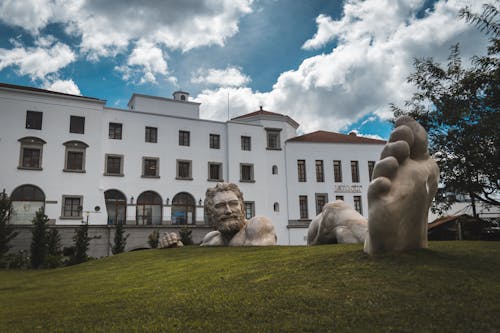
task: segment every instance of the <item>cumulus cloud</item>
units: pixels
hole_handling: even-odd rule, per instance
[[[228,66],[226,69],[210,69],[206,70],[200,69],[196,74],[191,80],[192,83],[214,85],[224,87],[240,87],[245,85],[252,80],[246,75],[242,73],[240,68]]]
[[[335,38],[336,44],[331,52],[312,56],[304,60],[297,69],[281,73],[271,91],[264,93],[244,91],[244,99],[250,103],[245,107],[240,107],[235,111],[243,113],[255,110],[255,100],[259,100],[272,111],[288,114],[300,123],[305,132],[321,129],[338,131],[357,121],[370,113],[384,119],[392,116],[389,109],[389,102],[399,104],[411,96],[414,88],[405,81],[412,70],[413,58],[432,56],[438,61],[445,62],[451,45],[460,42],[464,59],[485,49],[486,38],[471,25],[457,18],[458,10],[471,3],[459,0],[438,1],[432,10],[420,14],[425,4],[424,0],[389,1],[373,0],[362,1],[352,0],[345,3],[342,17],[338,21],[321,14],[317,20],[318,32],[303,45],[307,49],[319,48]],[[224,113],[215,108],[220,108],[225,89],[204,92],[196,99],[203,102],[201,112],[211,118]]]
[[[0,3],[0,20],[11,25],[22,27],[35,35],[50,23],[62,23],[65,27],[66,32],[81,37],[81,48],[92,61],[102,56],[112,56],[126,51],[130,41],[138,40],[146,36],[154,43],[161,44],[169,48],[185,51],[201,46],[210,45],[224,45],[225,39],[238,33],[238,25],[240,17],[251,12],[252,0],[193,0],[177,1],[153,0],[149,1],[131,0],[124,2],[120,0],[77,0],[73,1],[53,0],[5,0]]]
[[[33,79],[43,79],[47,74],[55,73],[77,59],[75,54],[68,45],[58,42],[52,37],[45,37],[35,41],[35,47],[26,47],[16,42],[14,48],[10,49],[4,49],[0,48],[0,70],[10,66],[16,66],[21,75],[28,75]]]
[[[140,84],[147,83],[157,83],[156,76],[159,75],[167,75],[167,64],[163,52],[159,47],[148,41],[144,40],[139,40],[129,56],[127,61],[127,65],[118,66],[114,69],[122,73],[122,77],[126,82],[132,78],[139,78],[136,82]]]
[[[81,95],[81,93],[77,85],[76,85],[72,79],[66,80],[57,79],[53,82],[47,81],[43,84],[43,89],[59,92],[76,95]]]

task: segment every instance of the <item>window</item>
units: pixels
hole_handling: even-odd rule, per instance
[[[122,138],[122,124],[120,123],[114,123],[110,122],[109,124],[109,128],[108,133],[109,139],[114,139],[121,140]]]
[[[137,199],[136,212],[136,225],[157,225],[161,224],[162,220],[162,198],[156,193],[152,191],[148,191],[141,193]]]
[[[334,173],[334,181],[337,182],[342,182],[342,174],[341,161],[339,160],[335,160],[333,161]]]
[[[153,143],[157,143],[157,128],[155,127],[145,127],[145,142]]]
[[[222,163],[209,162],[208,165],[208,180],[211,181],[221,181],[223,180],[222,173]]]
[[[277,175],[278,173],[278,167],[275,165],[273,165],[272,168],[272,173],[273,175]]]
[[[80,141],[69,141],[64,144],[66,148],[65,153],[65,165],[63,171],[68,172],[85,172],[85,159],[86,148],[89,146],[85,143]]]
[[[18,169],[42,170],[42,156],[43,146],[46,142],[44,140],[34,137],[25,137],[18,140],[21,144],[20,151],[20,155]]]
[[[145,177],[149,177],[158,178],[159,176],[159,158],[153,157],[143,157],[143,169],[142,176]]]
[[[300,194],[299,199],[300,219],[307,219],[308,217],[308,207],[307,196],[305,195],[301,195]]]
[[[273,209],[275,212],[279,212],[280,208],[279,210],[279,203],[277,202],[276,201],[273,205]]]
[[[297,160],[298,177],[298,181],[301,182],[306,182],[306,164],[305,160]]]
[[[359,170],[358,161],[351,161],[351,166],[352,182],[354,183],[359,182]]]
[[[270,128],[266,128],[267,136],[267,149],[272,150],[279,150],[281,149],[280,140],[280,133],[281,129]]]
[[[180,130],[179,133],[179,145],[182,146],[190,146],[190,132],[188,131],[184,131]]]
[[[369,181],[371,181],[372,180],[374,167],[375,165],[375,161],[368,161],[368,165]]]
[[[360,213],[361,215],[362,213],[362,209],[361,196],[354,196],[354,209]]]
[[[337,199],[335,200],[340,200],[344,201],[344,196],[340,196],[342,195],[334,197]]]
[[[105,159],[105,171],[104,175],[109,176],[123,176],[123,155],[120,155],[106,154]]]
[[[42,128],[42,118],[43,114],[42,112],[34,111],[27,111],[26,116],[26,129],[32,129],[41,130]]]
[[[328,194],[317,194],[315,195],[316,203],[316,215],[320,214],[321,213],[324,206],[328,201]]]
[[[62,214],[61,218],[71,219],[71,218],[75,219],[79,219],[82,218],[82,210],[83,196],[63,196],[62,202],[63,204],[62,210]]]
[[[240,164],[240,182],[254,182],[254,175],[253,164]]]
[[[315,161],[316,175],[316,181],[319,182],[324,182],[324,175],[323,160],[317,160]]]
[[[109,190],[104,192],[106,209],[108,217],[107,224],[110,225],[122,224],[126,224],[126,211],[127,207],[126,198],[124,194],[116,190]]]
[[[245,217],[247,220],[250,219],[255,216],[255,202],[245,201],[244,203],[245,213]]]
[[[179,224],[183,225],[190,224],[195,224],[195,217],[196,207],[195,200],[191,194],[184,192],[182,192],[175,195],[172,201],[171,218],[172,224]]]
[[[209,137],[209,147],[212,149],[220,149],[220,135],[216,134],[210,134]]]
[[[177,175],[176,179],[183,180],[192,180],[192,161],[188,160],[177,160]]]
[[[251,137],[247,136],[241,136],[241,150],[250,151],[251,149]]]
[[[41,189],[32,185],[23,185],[16,188],[12,193],[10,198],[12,203],[12,211],[9,217],[8,224],[25,224],[32,225],[33,218],[35,217],[37,211],[45,209],[45,195]]]
[[[70,116],[70,133],[84,134],[85,122],[85,117],[75,116]]]

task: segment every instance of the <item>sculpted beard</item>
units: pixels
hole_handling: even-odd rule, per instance
[[[232,214],[228,216],[223,216],[218,223],[217,228],[217,230],[223,234],[233,235],[240,231],[242,227],[243,227],[245,223],[243,214]]]

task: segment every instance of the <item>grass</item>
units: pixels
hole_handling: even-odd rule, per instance
[[[331,331],[368,332],[481,332],[500,331],[500,242],[432,242],[429,249],[370,258],[364,255],[360,245],[331,245],[312,247],[226,248],[211,248],[189,247],[177,249],[151,250],[122,254],[71,267],[49,270],[0,270],[0,332],[133,332],[178,331],[229,332],[271,332],[282,331],[305,332]]]

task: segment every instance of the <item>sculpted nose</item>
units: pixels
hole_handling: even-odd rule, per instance
[[[225,214],[230,214],[232,213],[231,209],[227,203],[225,206]]]

